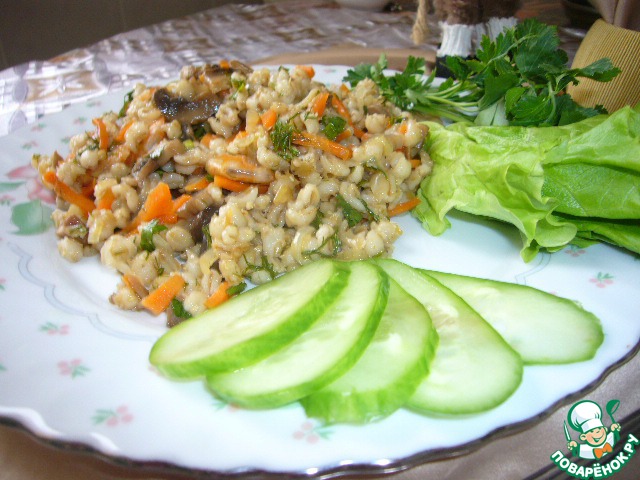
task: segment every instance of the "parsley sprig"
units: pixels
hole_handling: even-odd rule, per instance
[[[385,76],[387,61],[383,54],[375,65],[362,64],[349,71],[345,78],[352,86],[365,78],[371,78],[378,86],[385,97],[400,108],[424,114],[442,117],[454,121],[469,120],[481,125],[551,126],[569,124],[607,111],[601,106],[590,108],[580,106],[565,91],[570,84],[577,85],[582,77],[602,82],[608,82],[621,72],[606,57],[582,68],[568,68],[568,54],[561,49],[556,27],[544,24],[534,19],[528,19],[502,33],[493,41],[484,35],[475,58],[447,57],[447,65],[453,76],[439,85],[434,85],[435,71],[427,76],[425,61],[421,58],[410,57],[403,72]]]

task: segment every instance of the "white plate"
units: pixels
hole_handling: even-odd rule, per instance
[[[520,428],[567,401],[571,395],[594,386],[610,368],[632,351],[640,336],[639,260],[626,253],[604,245],[540,255],[528,265],[519,257],[519,235],[503,224],[452,215],[453,227],[439,238],[431,236],[407,214],[398,220],[405,232],[397,244],[395,257],[415,266],[527,284],[578,301],[602,320],[606,340],[592,361],[563,366],[526,367],[523,384],[509,400],[491,412],[457,419],[424,417],[403,411],[372,425],[323,427],[306,417],[298,405],[271,411],[244,411],[214,400],[200,382],[178,383],[161,378],[149,365],[146,357],[155,339],[164,332],[163,320],[141,313],[127,313],[114,308],[108,301],[117,279],[93,257],[73,266],[58,257],[53,229],[25,235],[25,230],[37,230],[37,215],[48,215],[47,197],[29,166],[32,153],[67,152],[68,136],[92,128],[91,118],[121,106],[123,94],[114,94],[69,108],[0,140],[0,356],[0,420],[21,424],[42,438],[65,443],[131,462],[158,462],[180,468],[222,472],[258,471],[337,475],[341,471],[379,471],[469,449],[506,428]],[[316,66],[317,77],[329,83],[340,82],[346,68]]]

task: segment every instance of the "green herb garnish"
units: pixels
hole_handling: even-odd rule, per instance
[[[265,255],[261,255],[261,264],[252,264],[243,256],[247,265],[247,266],[243,273],[245,277],[252,273],[259,271],[266,271],[272,279],[276,279],[277,273],[271,263],[270,263]]]
[[[200,140],[208,133],[211,133],[212,131],[211,127],[207,121],[200,123],[192,126],[192,128],[195,139]]]
[[[324,132],[325,136],[331,140],[335,140],[346,128],[347,122],[343,117],[339,116],[325,116],[321,118],[321,123],[324,127]]]
[[[128,92],[127,92],[124,97],[124,102],[119,112],[118,117],[121,118],[125,116],[128,108],[133,99],[133,90],[132,90]]]
[[[474,60],[453,56],[447,58],[447,65],[453,76],[438,86],[434,86],[435,70],[427,77],[424,58],[409,57],[405,71],[386,77],[383,72],[387,67],[387,59],[383,54],[375,65],[362,64],[349,71],[345,78],[352,86],[365,78],[370,78],[377,84],[385,98],[404,110],[446,118],[455,121],[474,121],[479,125],[551,126],[568,124],[606,112],[603,107],[587,108],[578,105],[566,92],[567,85],[579,83],[581,77],[603,82],[611,81],[620,71],[608,58],[601,59],[583,68],[567,68],[568,54],[561,49],[556,27],[544,24],[534,19],[528,19],[502,33],[493,41],[484,35]]]
[[[187,311],[184,306],[183,302],[175,298],[171,302],[171,307],[173,312],[176,317],[183,319],[188,319],[192,317],[192,314]]]
[[[167,226],[160,224],[155,218],[141,229],[141,240],[140,247],[144,250],[148,252],[153,252],[156,248],[153,240],[153,236],[158,233],[162,231],[167,230]]]
[[[329,237],[325,238],[321,245],[315,249],[311,250],[306,250],[302,252],[305,257],[308,257],[315,254],[319,255],[322,257],[336,257],[340,252],[342,247],[342,243],[339,237],[338,232],[336,232]],[[330,240],[332,243],[332,250],[331,255],[324,254],[321,250],[327,245]]]
[[[239,284],[229,287],[226,291],[229,296],[233,296],[239,294],[245,290],[247,285],[243,282],[239,283]]]
[[[276,153],[286,160],[290,161],[294,157],[299,155],[299,151],[294,147],[292,145],[292,138],[296,128],[290,123],[286,123],[278,120],[270,134],[270,138]]]
[[[363,216],[359,211],[354,208],[346,201],[342,195],[338,194],[337,193],[336,198],[338,205],[342,209],[344,217],[347,221],[350,228],[358,224],[362,220]]]
[[[379,220],[379,216],[372,210],[370,208],[366,202],[362,199],[360,199],[360,200],[364,207],[368,215],[373,221],[378,222]]]

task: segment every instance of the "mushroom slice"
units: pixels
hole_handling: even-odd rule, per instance
[[[205,121],[216,114],[221,103],[221,99],[218,95],[212,94],[206,95],[195,100],[190,100],[177,96],[172,96],[170,92],[165,88],[160,88],[154,94],[154,103],[168,121],[178,120],[182,124],[191,125],[201,123]]]
[[[238,72],[244,75],[248,75],[253,72],[252,68],[238,61],[230,61],[228,66],[222,66],[218,64],[207,64],[200,66],[192,66],[184,67],[181,71],[180,77],[183,79],[195,79],[204,83],[209,87],[212,92],[217,93],[232,88],[230,77],[233,72]]]
[[[275,179],[274,172],[266,167],[259,165],[256,161],[251,159],[244,155],[237,155],[223,154],[211,158],[207,161],[206,168],[207,172],[211,175],[221,175],[230,179],[242,182],[256,184],[269,184]]]

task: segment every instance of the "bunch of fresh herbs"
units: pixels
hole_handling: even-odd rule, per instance
[[[588,108],[578,105],[565,91],[570,84],[578,84],[581,77],[604,82],[610,81],[620,72],[609,59],[603,58],[583,68],[568,68],[568,54],[561,49],[556,27],[544,24],[534,19],[528,19],[502,33],[493,41],[484,36],[474,58],[469,59],[453,56],[447,57],[447,66],[452,73],[452,77],[437,85],[435,70],[427,77],[425,60],[421,58],[409,57],[406,67],[402,72],[386,76],[387,61],[383,54],[376,64],[361,64],[348,71],[344,80],[353,86],[366,77],[376,83],[385,97],[400,108],[421,114],[441,117],[454,121],[473,121],[479,125],[551,126],[568,124],[606,112],[602,106]]]

